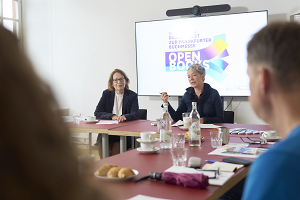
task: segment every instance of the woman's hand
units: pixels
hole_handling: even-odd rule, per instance
[[[168,103],[168,96],[167,92],[162,92],[161,95],[161,99],[162,99],[164,103]]]
[[[112,115],[112,120],[115,120],[121,122],[126,121],[126,117],[124,116],[120,116],[114,115],[113,117]]]
[[[204,124],[202,123],[204,123],[204,119],[202,118],[200,118],[200,123]]]

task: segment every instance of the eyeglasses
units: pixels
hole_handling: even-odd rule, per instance
[[[267,142],[261,138],[261,140],[257,141],[259,140],[252,140],[251,138],[247,137],[246,138],[251,141],[248,142],[244,141],[242,137],[239,138],[245,143],[252,144],[266,144]]]
[[[117,82],[120,81],[121,82],[126,78],[122,77],[124,78],[114,79],[113,78],[113,82]]]

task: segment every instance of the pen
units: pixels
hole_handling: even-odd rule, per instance
[[[210,163],[218,162],[227,163],[229,162],[224,161],[210,160],[204,160],[207,162],[212,162]]]

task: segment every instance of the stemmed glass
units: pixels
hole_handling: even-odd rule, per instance
[[[74,113],[73,116],[74,122],[75,124],[79,124],[80,122],[80,118],[81,114],[79,113]]]

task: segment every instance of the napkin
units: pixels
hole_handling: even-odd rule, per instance
[[[183,121],[182,120],[178,120],[177,122],[170,126],[180,126],[184,125]]]

